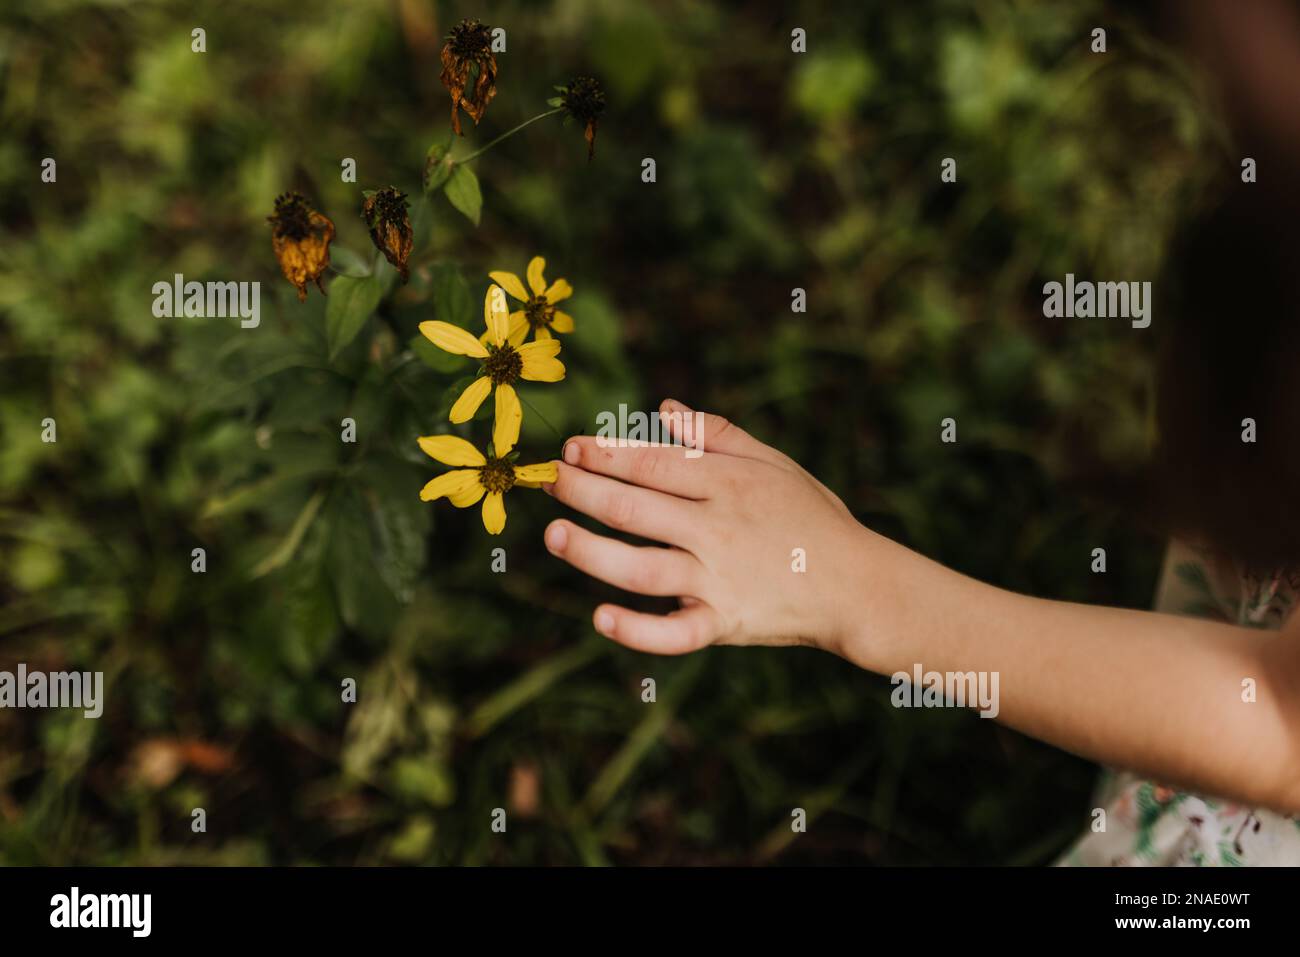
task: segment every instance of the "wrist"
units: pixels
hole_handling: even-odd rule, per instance
[[[835,626],[821,647],[864,669],[878,673],[892,673],[921,653],[923,633],[932,628],[925,621],[945,605],[947,596],[961,576],[915,552],[860,525],[852,545],[852,558],[845,563],[847,574]]]

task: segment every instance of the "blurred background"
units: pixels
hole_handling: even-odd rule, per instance
[[[654,408],[665,395],[726,416],[803,463],[872,527],[977,578],[1047,597],[1148,608],[1164,543],[1117,508],[1109,492],[1151,449],[1152,337],[1127,325],[1043,320],[1041,284],[1064,277],[1151,280],[1227,152],[1205,86],[1143,13],[1092,2],[718,3],[591,0],[473,5],[415,0],[199,2],[9,0],[0,30],[0,668],[103,670],[105,714],[0,710],[0,861],[9,864],[1046,864],[1086,826],[1098,768],[958,710],[894,711],[888,682],[814,650],[713,650],[673,661],[635,654],[594,636],[590,609],[616,594],[548,556],[540,534],[562,507],[541,493],[513,492],[504,535],[487,537],[477,511],[420,503],[419,488],[442,469],[418,451],[414,437],[442,430],[460,368],[412,347],[418,322],[437,317],[479,328],[488,269],[522,270],[535,253],[575,286],[563,384],[525,388],[524,460],[558,455],[560,433],[593,432],[600,410]],[[393,285],[354,341],[331,359],[320,292],[301,305],[277,269],[266,221],[277,193],[296,187],[337,224],[336,270],[370,269],[361,191],[394,185],[410,194],[417,235],[410,285]],[[427,149],[448,140],[449,99],[438,78],[443,36],[463,16],[506,28],[496,100],[453,150],[463,155],[545,109],[555,87],[584,72],[602,81],[609,100],[589,163],[580,125],[540,120],[473,161],[484,199],[479,226],[420,184]],[[262,321],[154,318],[152,285],[173,277],[262,282]],[[945,416],[958,420],[958,444],[937,441]],[[1089,572],[1093,547],[1108,549],[1108,574]],[[790,833],[792,807],[808,810],[808,833]],[[507,836],[489,830],[495,807],[509,812]],[[357,443],[338,441],[343,416],[356,419]],[[42,158],[57,159],[57,184],[40,182]],[[1090,51],[1093,27],[1107,28],[1107,54]],[[957,183],[939,182],[944,157],[957,159]],[[807,314],[790,312],[793,287],[807,290]],[[357,703],[339,701],[344,678],[358,681]],[[793,28],[807,30],[807,53],[790,52]],[[642,158],[657,160],[657,183],[641,182]],[[656,679],[658,703],[641,702],[642,679]],[[356,159],[357,183],[340,181],[343,158]],[[206,549],[207,573],[191,572],[193,548]],[[490,572],[496,546],[508,553],[507,573]],[[193,28],[206,30],[206,54],[190,51]],[[44,418],[57,420],[57,443],[41,442]],[[207,833],[190,830],[196,807],[207,811]]]

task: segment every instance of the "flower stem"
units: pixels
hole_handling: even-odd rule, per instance
[[[556,108],[537,115],[529,119],[500,135],[478,149],[463,157],[453,160],[453,164],[459,164],[468,163],[496,145],[533,123],[542,119],[562,112],[562,108]]]
[[[564,437],[556,427],[530,403],[524,398],[522,394],[517,392],[521,402],[549,428],[554,432],[557,438],[563,443]]]

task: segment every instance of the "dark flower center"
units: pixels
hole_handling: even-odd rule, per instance
[[[562,107],[572,117],[584,123],[594,122],[600,118],[606,106],[605,94],[599,82],[590,76],[580,76],[571,81],[561,96]]]
[[[462,19],[451,31],[447,39],[453,54],[459,59],[474,59],[489,56],[491,45],[491,29],[477,19]]]
[[[499,347],[489,343],[487,347],[489,353],[483,364],[483,371],[490,379],[493,385],[512,384],[519,379],[523,367],[522,357],[514,347],[508,344]]]
[[[515,473],[513,465],[505,459],[499,458],[488,458],[486,464],[480,467],[480,483],[490,493],[494,492],[503,493],[509,490],[515,483]]]
[[[371,196],[365,206],[369,227],[374,228],[376,220],[387,223],[403,224],[409,207],[406,195],[394,187],[388,187],[377,192]]]
[[[267,219],[273,226],[273,230],[277,236],[294,240],[304,240],[311,232],[310,214],[312,210],[303,197],[297,193],[285,193],[275,199],[275,214]]]
[[[544,327],[548,327],[553,321],[556,310],[555,306],[549,303],[545,296],[537,295],[529,299],[524,308],[525,317],[531,328],[535,330]]]

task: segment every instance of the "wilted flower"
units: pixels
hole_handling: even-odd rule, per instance
[[[517,467],[507,457],[514,444],[493,449],[493,457],[486,456],[465,439],[449,435],[419,437],[418,444],[426,454],[443,464],[460,467],[436,477],[425,485],[420,494],[421,500],[432,501],[445,496],[458,508],[471,507],[483,498],[482,519],[489,534],[498,534],[504,529],[506,518],[503,495],[515,486],[537,487],[542,483],[554,483],[557,478],[557,464],[552,462]]]
[[[438,347],[450,353],[470,356],[483,361],[479,375],[451,407],[449,419],[455,423],[467,422],[495,388],[495,415],[493,445],[496,450],[512,447],[517,440],[522,420],[522,408],[514,386],[521,379],[543,382],[558,382],[565,377],[565,367],[556,357],[561,349],[558,339],[522,344],[526,326],[519,326],[513,335],[508,332],[509,321],[504,292],[494,285],[489,288],[485,301],[485,320],[489,333],[488,342],[481,341],[463,328],[441,321],[427,321],[419,324],[420,332]]]
[[[575,78],[566,86],[556,88],[561,95],[550,102],[562,109],[566,117],[574,119],[585,126],[584,136],[589,147],[589,161],[594,155],[594,141],[600,118],[604,111],[606,104],[605,94],[599,82],[592,77],[583,75]]]
[[[441,52],[442,70],[440,78],[452,98],[452,128],[456,135],[462,135],[458,109],[463,107],[477,125],[496,92],[495,82],[498,68],[491,46],[491,29],[476,19],[462,19],[451,31]],[[466,97],[466,91],[470,89],[472,79],[473,83],[470,95]]]
[[[307,298],[306,283],[313,280],[321,291],[320,278],[329,264],[329,246],[335,234],[335,227],[331,220],[313,209],[301,195],[295,192],[281,194],[275,201],[275,213],[267,219],[272,225],[273,249],[285,278],[295,286],[300,303]]]
[[[511,296],[523,304],[523,309],[509,313],[509,335],[513,336],[521,326],[533,331],[535,340],[551,340],[553,332],[566,333],[574,331],[574,320],[569,314],[558,310],[555,304],[573,295],[573,288],[567,280],[562,278],[556,280],[548,286],[544,278],[545,259],[536,255],[528,264],[526,272],[529,289],[525,288],[518,276],[507,271],[494,271],[489,274],[491,279],[498,284]]]
[[[413,232],[408,213],[408,203],[406,195],[392,186],[367,195],[364,202],[362,214],[367,223],[372,241],[398,271],[403,282],[408,281],[408,260],[413,244]]]

